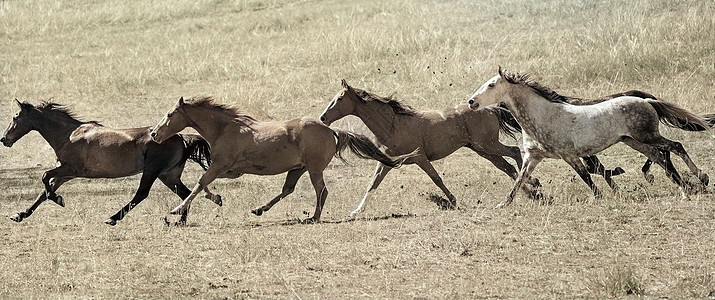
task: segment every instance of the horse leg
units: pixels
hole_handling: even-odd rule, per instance
[[[47,192],[43,192],[38,195],[34,203],[29,208],[22,212],[19,212],[9,218],[16,222],[20,222],[27,218],[34,213],[34,212],[39,206],[42,203],[46,200]],[[69,181],[69,178],[57,178],[50,181],[51,188],[55,191],[65,182]]]
[[[647,160],[644,164],[641,170],[644,177],[646,181],[650,183],[654,183],[654,177],[653,175],[649,173],[650,168],[653,163],[652,159],[647,159]],[[669,158],[670,153],[668,152],[666,152],[662,154],[666,155]]]
[[[659,151],[656,147],[641,142],[629,137],[623,139],[623,142],[630,147],[642,153],[647,156],[649,160],[656,163],[663,168],[670,179],[679,186],[681,193],[681,197],[687,198],[685,191],[692,188],[687,182],[683,180],[673,165],[669,157],[665,155],[663,151]]]
[[[602,195],[601,194],[598,188],[593,181],[587,169],[583,164],[579,158],[568,158],[570,159],[563,158],[577,173],[586,184],[590,187],[593,192],[595,197],[598,198]]]
[[[500,170],[510,176],[514,181],[518,176],[518,171],[508,162],[500,155],[496,155],[490,154],[480,149],[477,149],[470,147],[473,150],[478,154],[491,162],[495,166]],[[527,195],[530,199],[540,199],[544,197],[539,190],[540,185],[532,183],[531,180],[527,183],[532,186],[522,185],[521,188]]]
[[[447,189],[438,173],[434,168],[427,158],[423,156],[422,158],[416,158],[416,163],[432,180],[443,192],[448,198],[449,202],[449,208],[453,209],[457,207],[456,199],[451,192]]]
[[[169,214],[180,214],[181,216],[179,221],[174,224],[177,225],[182,225],[186,224],[186,221],[192,200],[197,196],[199,192],[203,190],[220,175],[224,173],[224,168],[218,169],[220,168],[216,167],[219,164],[214,163],[201,177],[189,195],[176,207]],[[167,224],[172,224],[168,222],[168,218],[164,218]]]
[[[392,168],[389,167],[383,164],[378,162],[373,179],[372,183],[368,188],[364,196],[355,209],[350,213],[350,217],[353,218],[360,212],[364,209],[365,204],[370,197],[372,192],[379,186],[387,174]]]
[[[222,206],[222,199],[221,195],[217,194],[213,194],[209,189],[208,187],[204,187],[204,198],[211,200],[213,202],[219,206]]]
[[[63,207],[65,206],[63,198],[55,193],[55,189],[52,188],[51,181],[59,180],[61,178],[66,178],[65,181],[70,179],[74,177],[71,168],[66,165],[62,165],[58,167],[47,171],[43,174],[42,181],[45,187],[46,199],[52,200],[54,202]]]
[[[285,182],[283,186],[281,194],[275,197],[268,203],[262,206],[251,211],[251,212],[257,216],[261,216],[263,212],[267,211],[273,206],[281,200],[293,192],[297,183],[298,179],[308,170],[304,167],[288,171]]]
[[[695,164],[691,159],[681,143],[673,141],[661,136],[659,139],[661,144],[662,144],[666,150],[671,151],[677,154],[686,164],[689,168],[692,173],[697,177],[704,186],[707,186],[709,183],[709,179],[708,175],[698,168]]]
[[[315,211],[312,217],[303,221],[305,223],[319,223],[323,207],[328,194],[328,191],[325,184],[322,170],[318,171],[309,171],[310,178],[315,190],[317,199]]]
[[[139,186],[134,196],[130,202],[126,204],[123,208],[106,220],[105,223],[112,226],[116,225],[117,221],[121,220],[135,207],[145,199],[146,199],[152,186],[154,182],[158,176],[157,172],[153,172],[145,171],[141,177]]]
[[[620,175],[626,172],[622,168],[618,167],[612,170],[605,169],[605,167],[595,155],[590,156],[581,157],[585,163],[587,172],[591,174],[598,175],[602,176],[612,190],[616,191],[619,189],[616,183],[613,181],[612,176]]]
[[[508,195],[504,202],[499,203],[495,208],[501,208],[507,206],[511,204],[515,196],[517,191],[523,184],[526,180],[530,178],[530,175],[533,171],[538,163],[540,163],[543,158],[540,156],[533,155],[528,152],[526,152],[524,156],[524,163],[521,168],[520,172],[515,181],[515,183],[511,191]]]

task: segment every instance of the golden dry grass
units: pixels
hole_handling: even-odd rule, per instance
[[[226,199],[221,209],[206,200],[196,201],[187,228],[166,228],[160,219],[177,203],[174,195],[158,183],[148,198],[115,228],[101,222],[132,198],[139,177],[109,180],[76,179],[61,188],[67,208],[47,203],[23,223],[14,223],[6,217],[27,207],[41,189],[40,174],[54,165],[54,153],[38,134],[32,132],[12,147],[0,149],[0,226],[2,233],[0,260],[0,299],[114,298],[496,298],[713,297],[715,293],[715,210],[713,195],[698,195],[683,201],[660,169],[654,169],[656,184],[647,184],[637,171],[646,158],[623,146],[612,147],[601,156],[607,166],[623,166],[629,173],[616,178],[625,192],[592,200],[588,189],[563,162],[546,161],[535,171],[555,203],[541,204],[519,196],[513,206],[499,210],[490,209],[509,191],[512,181],[474,153],[462,150],[434,164],[459,201],[459,211],[441,211],[427,199],[439,190],[413,165],[391,172],[361,216],[351,223],[343,221],[368,184],[374,163],[352,159],[352,167],[336,162],[326,172],[329,195],[321,225],[299,225],[294,221],[313,211],[314,195],[308,179],[302,178],[295,192],[259,219],[248,212],[278,194],[284,177],[245,176],[239,180],[218,180],[211,186]],[[700,113],[715,113],[715,17],[715,4],[709,1],[638,0],[634,1],[543,0],[475,1],[259,1],[241,0],[59,1],[0,1],[0,121],[6,125],[16,110],[13,98],[35,102],[48,99],[69,105],[81,116],[114,127],[153,126],[180,96],[210,95],[265,120],[318,115],[346,78],[354,86],[395,97],[417,108],[439,108],[464,102],[474,89],[496,72],[497,66],[532,74],[536,80],[565,94],[594,97],[628,89],[641,89]],[[712,176],[715,172],[713,133],[689,133],[666,129],[664,135],[682,141],[695,161]],[[334,125],[365,132],[359,120],[347,118]],[[191,163],[183,179],[193,186],[201,171]],[[685,173],[684,165],[675,157],[676,166]]]

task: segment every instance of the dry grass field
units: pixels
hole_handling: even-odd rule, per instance
[[[601,178],[594,179],[605,195],[597,200],[564,161],[545,160],[535,172],[553,203],[533,201],[520,194],[510,208],[492,209],[510,190],[512,181],[482,158],[464,149],[434,164],[459,202],[459,210],[441,210],[428,199],[440,191],[416,165],[392,171],[357,220],[345,220],[370,181],[375,162],[349,158],[350,166],[336,160],[325,172],[329,193],[321,224],[303,225],[297,222],[314,208],[314,191],[305,175],[295,192],[259,218],[249,212],[279,193],[285,176],[218,179],[211,187],[225,198],[223,208],[201,198],[194,202],[187,227],[166,227],[162,220],[179,198],[158,183],[147,199],[114,228],[102,222],[131,199],[140,178],[73,180],[61,188],[67,207],[46,203],[21,224],[7,218],[28,207],[42,189],[41,174],[55,165],[54,152],[35,131],[11,147],[0,150],[0,299],[183,299],[504,298],[597,298],[620,297],[715,298],[715,196],[706,194],[680,199],[677,187],[655,166],[656,183],[648,184],[638,172],[646,157],[620,144],[600,154],[608,167],[622,166],[628,173],[615,178],[624,191],[611,193]],[[36,103],[47,99],[67,105],[85,120],[97,120],[110,127],[154,126],[181,96],[209,95],[262,119],[288,119],[305,116],[317,117],[340,87],[343,77],[353,86],[388,95],[420,109],[443,108],[463,102],[501,67],[531,74],[534,79],[564,94],[594,97],[637,88],[700,113],[715,113],[715,2],[695,0],[510,0],[436,1],[150,0],[142,1],[56,0],[0,1],[0,122],[4,128],[16,112],[14,98]],[[715,179],[715,134],[662,129],[664,136],[681,141],[699,166]],[[367,133],[359,120],[350,116],[332,125]],[[192,187],[202,172],[196,164],[188,163],[183,179]],[[688,175],[681,159],[672,156],[677,168]]]

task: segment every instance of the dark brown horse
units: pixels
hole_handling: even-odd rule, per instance
[[[151,131],[151,138],[160,143],[165,143],[171,136],[187,127],[191,127],[198,131],[211,145],[213,160],[211,165],[188,197],[170,213],[186,215],[195,196],[216,178],[235,178],[245,173],[259,175],[275,175],[287,172],[287,176],[281,193],[267,204],[251,211],[256,215],[261,215],[282,199],[292,193],[298,180],[307,171],[315,190],[317,200],[314,215],[305,222],[319,222],[322,210],[328,193],[323,177],[323,171],[334,156],[340,158],[342,151],[348,148],[359,157],[375,159],[392,168],[397,167],[407,158],[413,156],[415,152],[394,158],[383,154],[367,137],[341,130],[334,130],[315,120],[304,118],[287,121],[259,121],[248,115],[239,112],[234,108],[214,103],[210,97],[198,97],[185,101],[182,97],[174,108]],[[186,220],[181,220],[177,223],[181,224]]]
[[[13,118],[0,141],[7,147],[11,146],[30,131],[36,130],[52,147],[61,165],[44,173],[42,180],[46,190],[36,198],[33,205],[26,210],[11,217],[13,221],[20,222],[31,215],[41,203],[48,199],[64,207],[64,199],[55,193],[61,185],[74,178],[113,178],[124,177],[142,173],[139,188],[131,201],[104,223],[114,225],[146,198],[154,181],[158,178],[170,189],[183,199],[189,195],[190,191],[180,180],[187,158],[197,162],[206,170],[210,164],[210,147],[204,139],[196,135],[171,135],[162,145],[152,141],[149,135],[149,127],[122,129],[112,129],[95,122],[81,122],[65,107],[55,103],[45,102],[37,106],[15,100],[21,109]],[[221,196],[209,193],[206,189],[207,197],[221,206]]]

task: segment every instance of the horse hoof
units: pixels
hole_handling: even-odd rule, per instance
[[[616,167],[611,173],[611,176],[615,176],[620,175],[625,173],[625,170],[620,167]]]
[[[654,176],[651,174],[644,174],[645,180],[649,183],[654,183]]]
[[[320,222],[320,219],[316,219],[315,217],[311,217],[311,218],[306,219],[300,222],[302,224],[315,224]]]
[[[170,214],[174,215],[183,214],[183,210],[181,205],[176,207],[170,211]]]
[[[707,186],[709,183],[709,176],[707,174],[703,173],[700,174],[699,179],[703,185]]]
[[[164,217],[164,224],[168,227],[174,226],[176,227],[185,226],[186,224],[186,220],[180,220],[176,222],[171,222],[168,217]]]
[[[62,196],[58,195],[55,195],[55,197],[49,199],[51,200],[57,204],[62,207],[65,207],[65,204]]]
[[[109,218],[111,219],[107,219],[104,223],[111,226],[115,226],[117,223],[117,221],[113,219]]]
[[[24,216],[20,213],[16,213],[16,214],[10,217],[10,219],[16,222],[21,222],[24,218]]]
[[[214,195],[211,200],[216,204],[219,206],[222,206],[222,198],[221,196],[217,194],[218,195]]]
[[[257,216],[261,216],[263,212],[263,209],[259,208],[253,210],[250,212]]]

